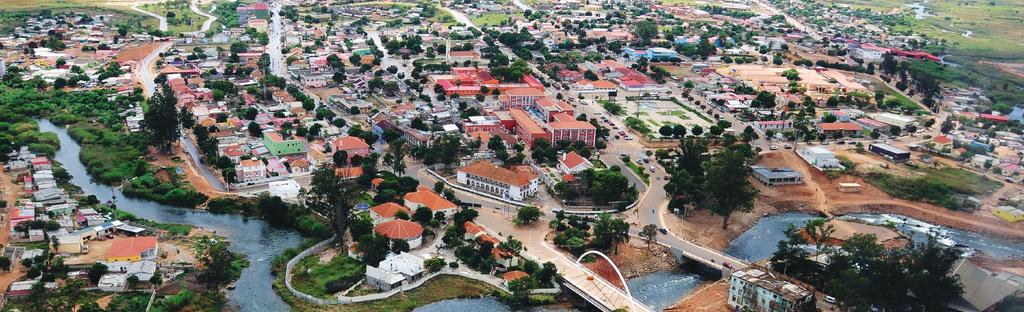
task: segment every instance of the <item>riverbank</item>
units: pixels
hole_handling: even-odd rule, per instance
[[[290,306],[293,311],[336,311],[359,312],[396,311],[410,311],[417,307],[447,299],[466,298],[478,298],[493,295],[499,291],[495,288],[485,283],[462,277],[449,275],[443,275],[435,277],[425,282],[419,287],[384,299],[360,303],[341,305],[320,306],[305,301],[291,295],[284,286],[283,274],[279,274],[273,286],[277,292]]]

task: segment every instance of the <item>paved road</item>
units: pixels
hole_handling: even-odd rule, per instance
[[[268,53],[271,61],[270,70],[273,75],[280,77],[288,77],[285,59],[282,50],[283,44],[281,39],[284,33],[284,27],[282,23],[280,12],[283,5],[279,2],[273,2],[270,7],[272,13],[271,24],[268,30],[270,40],[266,48],[266,53]]]
[[[191,136],[186,133],[182,132],[180,139],[184,148],[191,159],[194,165],[211,186],[215,190],[223,192],[227,190],[216,174],[202,161],[198,150],[195,143],[193,141]]]
[[[158,29],[163,32],[166,32],[168,28],[168,24],[165,17],[139,8],[142,3],[136,3],[131,6],[131,9],[137,12],[147,15],[151,16],[159,20],[159,24]]]
[[[150,97],[154,94],[156,87],[154,80],[156,76],[154,63],[161,53],[165,52],[171,48],[172,44],[171,42],[165,42],[155,49],[148,55],[143,58],[141,62],[138,63],[135,72],[136,77],[143,85],[143,93],[146,98]]]
[[[184,33],[190,35],[199,35],[203,34],[208,31],[211,26],[213,22],[217,20],[215,16],[208,14],[200,9],[198,6],[198,1],[192,1],[190,4],[190,9],[197,14],[207,18],[202,25],[200,30],[192,32]],[[215,9],[216,5],[211,8],[211,11]]]
[[[512,3],[521,10],[524,11],[529,11],[533,12],[534,11],[533,8],[528,5],[524,3],[520,0],[513,0]]]

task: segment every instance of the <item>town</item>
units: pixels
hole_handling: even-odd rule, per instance
[[[74,2],[40,11],[13,5],[0,13],[0,154],[5,167],[0,188],[5,203],[0,228],[0,306],[10,311],[458,311],[539,309],[545,311],[1014,311],[1024,305],[1024,104],[1024,75],[1016,63],[963,57],[960,43],[976,39],[969,29],[958,38],[936,35],[924,22],[944,15],[944,3],[881,9],[873,5],[781,0],[663,1],[488,0],[484,1],[220,0],[116,1],[96,6]]]

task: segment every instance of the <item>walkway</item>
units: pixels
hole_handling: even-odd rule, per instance
[[[167,21],[165,17],[139,8],[142,3],[136,3],[131,6],[131,9],[137,12],[147,15],[151,16],[159,20],[159,24],[158,29],[162,32],[166,32],[168,29],[168,25]]]
[[[217,20],[215,16],[208,14],[200,9],[198,6],[198,1],[192,1],[190,4],[190,9],[197,14],[207,18],[202,25],[201,29],[197,31],[184,33],[187,35],[201,35],[209,30],[213,22]],[[211,7],[211,11],[216,9],[216,3]]]
[[[607,311],[622,309],[626,311],[650,311],[650,308],[629,296],[622,290],[614,286],[599,276],[593,273],[551,246],[544,240],[545,234],[550,231],[546,228],[546,222],[540,222],[527,226],[516,226],[512,221],[512,215],[502,215],[495,209],[483,206],[479,211],[479,217],[475,220],[491,232],[498,233],[502,240],[512,237],[522,242],[524,247],[524,254],[531,255],[541,261],[549,261],[555,264],[567,285],[600,309]]]

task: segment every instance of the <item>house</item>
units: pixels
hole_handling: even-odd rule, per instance
[[[443,212],[447,218],[448,217],[455,213],[457,206],[453,203],[442,197],[428,188],[420,185],[415,192],[411,192],[404,195],[404,206],[413,211],[420,206],[429,207],[434,213]]]
[[[403,240],[408,243],[410,249],[414,249],[418,247],[422,244],[422,236],[423,230],[422,226],[417,223],[400,219],[396,219],[376,225],[373,230],[375,233],[393,240]]]
[[[306,153],[307,149],[306,142],[302,140],[292,139],[285,140],[278,132],[264,132],[264,144],[270,153],[275,156],[279,156],[295,154]]]
[[[565,174],[574,174],[594,167],[594,165],[588,160],[582,157],[574,151],[563,154],[559,157],[558,169]]]
[[[366,266],[366,283],[383,291],[389,291],[396,288],[413,283],[423,277],[425,272],[423,263],[424,259],[418,256],[410,254],[405,251],[397,255],[391,255],[379,263],[376,267],[372,266]]]
[[[632,61],[636,61],[641,58],[645,58],[652,61],[657,61],[679,59],[678,53],[674,50],[660,47],[652,47],[644,50],[638,50],[631,48],[624,49],[625,55]]]
[[[350,160],[353,156],[367,157],[371,152],[370,147],[362,138],[351,136],[345,136],[331,141],[331,146],[335,153],[342,151],[346,152]]]
[[[123,273],[113,273],[109,274],[106,274],[101,277],[96,286],[102,291],[113,292],[118,292],[126,290],[128,275]]]
[[[748,268],[731,273],[728,302],[729,307],[736,310],[747,310],[761,312],[789,312],[806,311],[815,307],[814,292],[791,282],[777,273],[768,273],[756,268]]]
[[[819,123],[818,126],[819,133],[825,134],[826,136],[832,138],[837,137],[853,137],[862,135],[863,128],[859,124],[852,122],[833,122],[831,123]]]
[[[616,84],[606,80],[599,80],[593,81],[584,79],[570,85],[570,92],[577,96],[583,95],[585,98],[602,99],[607,99],[615,97],[618,95],[618,90]]]
[[[803,183],[803,179],[801,174],[789,168],[769,168],[761,166],[751,166],[754,178],[768,186],[799,184]]]
[[[52,170],[52,162],[46,157],[41,156],[32,159],[31,162],[32,169],[35,171],[44,170]]]
[[[108,262],[125,261],[139,261],[144,259],[148,260],[155,259],[158,249],[157,238],[152,236],[144,236],[140,237],[136,237],[118,238],[114,239],[106,257]]]
[[[464,233],[463,239],[468,240],[475,240],[483,235],[486,235],[486,231],[485,228],[470,221],[466,221],[463,225],[465,230],[465,235]]]
[[[874,153],[885,157],[892,161],[897,162],[909,161],[911,153],[908,151],[883,143],[873,143],[869,145],[868,150]]]
[[[531,171],[521,170],[512,170],[501,167],[487,161],[480,160],[457,170],[457,182],[470,188],[507,199],[521,201],[528,197],[535,196],[540,183],[539,177]]]
[[[530,275],[527,273],[522,271],[516,270],[515,271],[511,271],[507,272],[502,275],[503,280],[503,284],[507,287],[509,282],[510,282],[524,278],[528,277]]]
[[[1007,297],[1020,292],[1024,285],[1024,276],[1009,272],[991,271],[976,264],[969,258],[962,258],[953,265],[953,275],[958,277],[963,287],[963,293],[949,303],[949,307],[957,311],[996,311],[995,304]]]
[[[237,181],[240,183],[246,183],[259,181],[265,179],[267,176],[267,172],[265,164],[260,159],[247,159],[240,161],[236,168]]]
[[[388,202],[370,208],[370,215],[374,225],[395,220],[395,216],[400,212],[404,212],[408,216],[412,216],[412,211],[408,208],[392,202]]]

